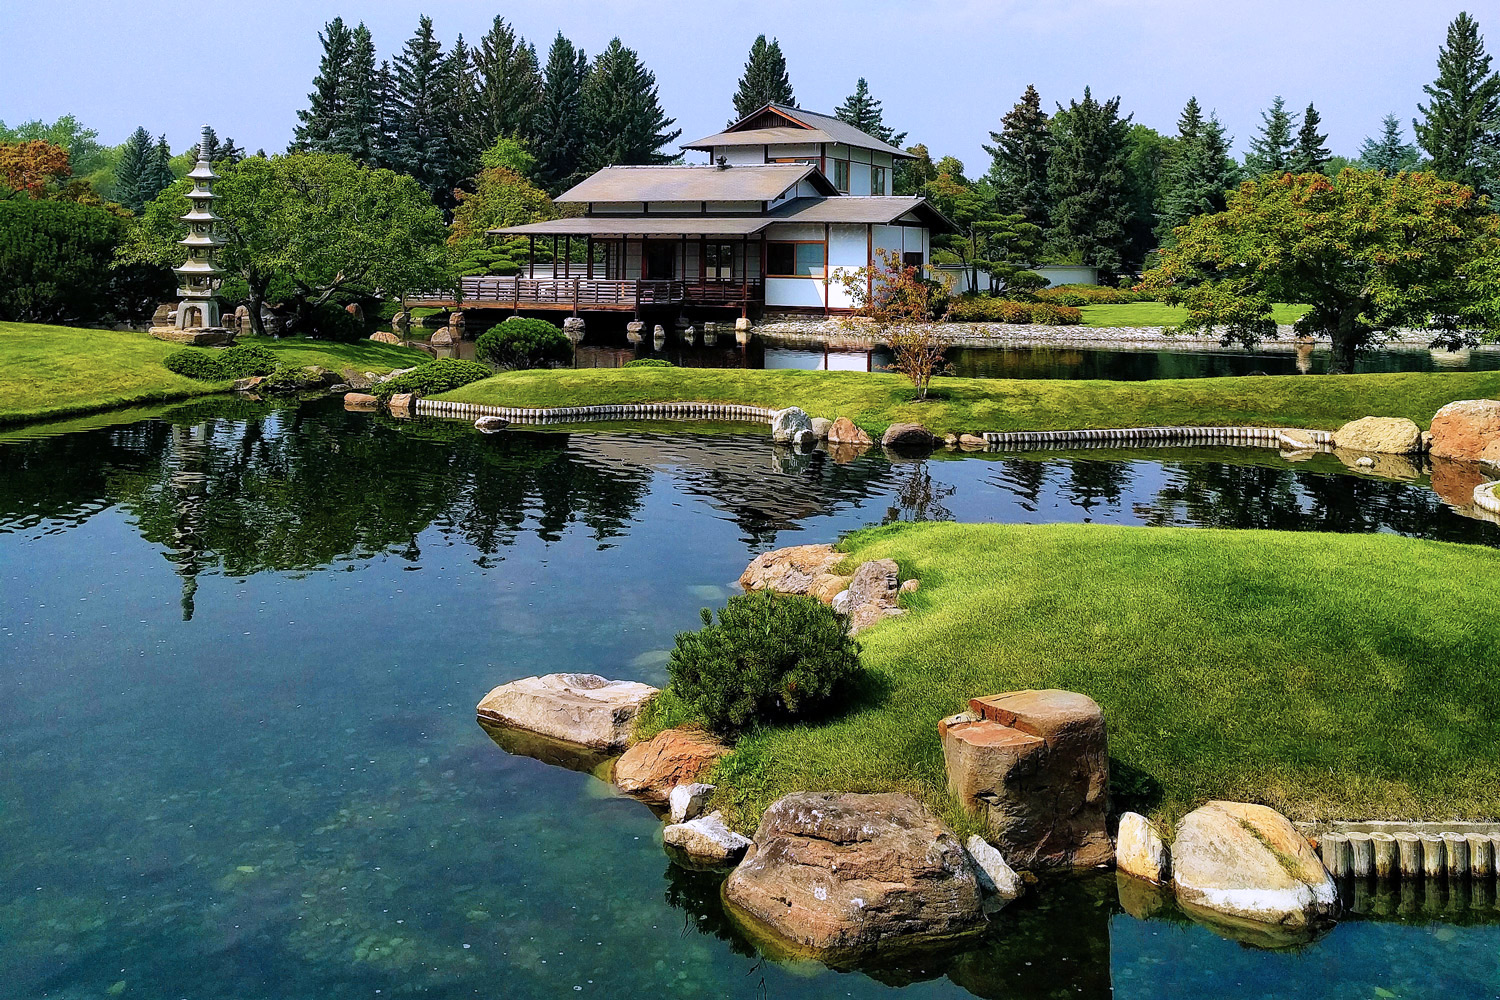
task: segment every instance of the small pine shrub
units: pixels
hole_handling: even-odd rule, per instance
[[[224,349],[217,354],[217,359],[231,378],[240,378],[269,375],[275,370],[279,363],[275,354],[267,348],[257,345],[242,345]]]
[[[424,396],[442,393],[490,377],[493,373],[488,367],[476,362],[450,358],[429,361],[389,381],[378,384],[371,390],[374,395],[384,398],[394,394],[413,393]]]
[[[858,646],[848,634],[844,620],[814,598],[760,591],[731,598],[719,613],[717,624],[708,608],[702,611],[703,629],[678,635],[668,665],[672,693],[694,708],[714,732],[732,736],[759,725],[790,721],[818,713],[859,669]]]
[[[277,364],[267,376],[265,380],[257,387],[258,391],[268,394],[293,394],[301,391],[306,387],[307,375],[300,366]]]
[[[235,377],[228,370],[218,354],[196,349],[182,349],[167,355],[162,362],[167,369],[179,375],[189,378],[206,381],[225,381]]]
[[[622,367],[629,368],[666,368],[675,367],[672,363],[663,359],[659,359],[644,358],[642,359],[636,359],[628,362]]]
[[[561,329],[544,320],[512,316],[478,337],[476,341],[476,356],[489,361],[498,367],[508,369],[528,369],[545,367],[568,362],[572,356],[572,345]]]

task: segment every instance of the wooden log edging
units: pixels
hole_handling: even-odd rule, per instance
[[[1251,446],[1282,448],[1288,430],[1321,448],[1332,447],[1332,433],[1327,431],[1247,426],[1163,426],[1126,428],[1012,432],[987,432],[981,435],[992,449],[1012,449],[1121,446],[1126,447],[1171,445],[1177,446],[1218,445]]]
[[[1493,878],[1500,867],[1500,825],[1489,823],[1411,823],[1383,822],[1341,824],[1317,834],[1319,855],[1334,878],[1485,880]]]
[[[770,421],[775,410],[745,405],[693,402],[598,405],[574,407],[534,408],[506,407],[421,398],[416,401],[415,412],[422,415],[471,420],[486,416],[495,416],[515,423],[542,424],[568,422],[592,422],[618,420],[690,419],[737,421]]]

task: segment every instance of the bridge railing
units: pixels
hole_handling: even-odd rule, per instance
[[[459,304],[471,306],[488,304],[566,306],[584,309],[599,307],[621,308],[680,304],[686,301],[709,303],[736,303],[761,298],[763,285],[760,281],[727,281],[688,282],[669,280],[588,278],[584,277],[532,278],[517,275],[465,277],[461,279]],[[413,294],[405,300],[411,305],[454,302],[452,291]]]

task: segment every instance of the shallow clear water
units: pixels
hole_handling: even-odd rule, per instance
[[[875,455],[848,464],[772,450],[762,435],[474,433],[463,424],[398,423],[316,402],[296,409],[217,400],[178,408],[164,417],[50,437],[29,430],[0,435],[0,996],[218,998],[432,996],[777,997],[908,997],[1197,996],[1269,997],[1493,996],[1500,992],[1500,932],[1493,897],[1438,896],[1379,920],[1355,917],[1298,953],[1257,953],[1167,913],[1143,922],[1123,909],[1113,876],[1055,880],[1006,911],[980,947],[921,966],[850,973],[764,962],[733,933],[718,910],[718,876],[677,870],[661,852],[658,820],[591,777],[502,752],[473,722],[473,705],[493,684],[540,671],[585,670],[661,683],[671,637],[724,597],[753,553],[895,518],[1193,524],[1395,532],[1500,545],[1500,527],[1456,514],[1427,485],[1352,476],[1331,458],[1291,467],[1267,452],[1203,451],[956,457],[893,465]]]

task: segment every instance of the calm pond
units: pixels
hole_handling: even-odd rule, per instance
[[[1266,452],[1216,450],[968,456],[893,465],[876,454],[839,466],[825,456],[779,453],[752,427],[708,434],[511,432],[483,438],[465,425],[347,414],[331,400],[284,407],[215,400],[148,415],[74,422],[71,433],[19,430],[0,435],[0,995],[31,998],[538,997],[986,997],[1492,997],[1500,993],[1500,930],[1493,889],[1369,900],[1323,939],[1297,952],[1260,952],[1223,939],[1166,909],[1117,889],[1113,875],[1053,880],[1006,910],[978,948],[918,966],[848,973],[761,960],[722,919],[716,875],[679,870],[661,852],[658,820],[592,777],[503,752],[474,722],[473,704],[495,684],[532,673],[580,669],[661,684],[671,638],[731,593],[730,585],[755,553],[893,519],[1099,522],[1382,531],[1500,546],[1500,526],[1458,515],[1428,485],[1355,476],[1331,457],[1293,466]]]

